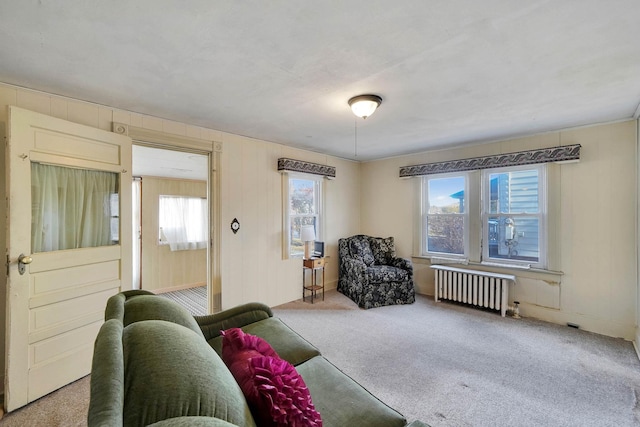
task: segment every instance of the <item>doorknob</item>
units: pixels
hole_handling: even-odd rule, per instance
[[[30,264],[33,260],[31,256],[23,255],[25,254],[21,254],[18,258],[18,270],[20,275],[23,275],[25,272],[25,265]]]

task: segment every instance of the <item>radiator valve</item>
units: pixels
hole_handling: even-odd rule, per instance
[[[520,319],[521,317],[519,311],[519,301],[514,301],[513,304],[513,306],[509,306],[508,311],[512,317],[516,319]]]

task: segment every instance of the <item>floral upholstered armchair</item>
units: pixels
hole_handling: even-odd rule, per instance
[[[358,235],[347,238],[339,239],[339,274],[338,291],[347,296],[364,309],[397,304],[409,304],[415,302],[415,292],[413,280],[413,267],[410,260],[396,257],[393,237],[384,238],[372,237],[364,235]]]

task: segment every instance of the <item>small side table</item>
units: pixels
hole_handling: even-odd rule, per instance
[[[303,302],[305,301],[306,291],[310,291],[311,303],[313,304],[315,298],[317,298],[317,291],[322,289],[322,298],[324,302],[325,273],[325,257],[320,258],[303,259],[303,287],[302,291],[303,297]],[[307,286],[305,274],[307,270],[311,270],[311,284]],[[317,285],[317,271],[322,270],[322,285]]]

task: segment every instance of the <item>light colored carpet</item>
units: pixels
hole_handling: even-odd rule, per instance
[[[530,319],[517,320],[452,304],[436,303],[430,298],[419,296],[415,304],[363,310],[334,290],[326,293],[325,300],[313,303],[297,301],[274,308],[274,313],[318,347],[328,359],[386,403],[406,416],[410,420],[419,419],[435,426],[639,426],[640,363],[630,342],[598,335]],[[89,377],[80,380],[4,417],[0,422],[1,427],[28,426],[85,426],[89,399]]]
[[[0,426],[5,427],[71,427],[87,425],[87,413],[89,405],[90,389],[90,377],[88,376],[57,390],[24,407],[5,415],[0,421]]]
[[[496,314],[447,303],[435,303],[432,298],[419,295],[415,304],[362,310],[337,291],[328,291],[324,303],[309,304],[299,301],[274,308],[274,313],[320,349],[324,356],[382,400],[411,420],[418,419],[435,426],[640,426],[640,364],[631,342],[530,319],[503,318]]]

